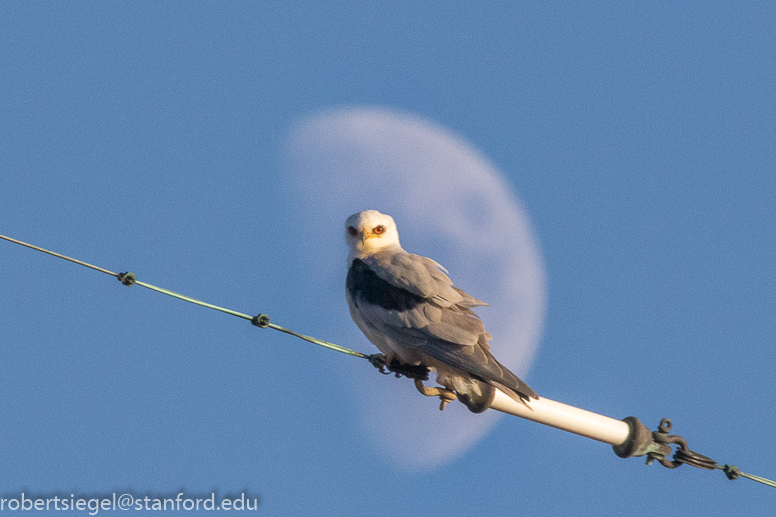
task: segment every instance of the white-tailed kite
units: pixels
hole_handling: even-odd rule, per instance
[[[488,305],[454,286],[443,267],[431,259],[406,252],[401,246],[396,225],[392,217],[373,210],[353,214],[346,220],[346,240],[349,246],[346,294],[352,318],[365,335],[386,357],[387,366],[395,359],[408,366],[421,364],[437,370],[437,383],[456,393],[458,397],[472,412],[479,413],[488,408],[496,387],[519,402],[539,397],[534,391],[493,357],[488,342],[491,337],[472,308]],[[417,381],[418,390],[424,387]]]

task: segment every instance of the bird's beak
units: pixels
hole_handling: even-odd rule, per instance
[[[365,231],[361,236],[362,246],[366,247],[367,243],[368,240],[378,238],[382,236],[372,233],[368,231]],[[378,244],[375,245],[379,245],[379,242]]]

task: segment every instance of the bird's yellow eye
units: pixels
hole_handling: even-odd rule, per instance
[[[347,229],[348,233],[353,236],[356,236],[358,232],[357,229],[351,226],[350,225]]]
[[[373,230],[373,233],[377,235],[383,234],[385,231],[385,226],[381,225],[377,225]]]

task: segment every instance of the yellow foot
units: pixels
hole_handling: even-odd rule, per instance
[[[426,387],[421,381],[416,379],[414,382],[417,389],[423,395],[431,397],[438,396],[440,399],[440,411],[444,409],[448,403],[458,398],[457,395],[452,390],[437,387],[431,388]]]

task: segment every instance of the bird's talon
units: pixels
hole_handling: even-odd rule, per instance
[[[421,381],[416,379],[415,381],[415,385],[418,391],[423,395],[431,397],[438,396],[440,399],[440,411],[444,410],[447,404],[452,401],[457,399],[457,396],[455,392],[449,389],[436,387],[432,388],[426,387]]]

